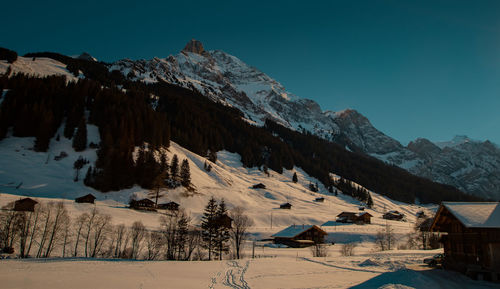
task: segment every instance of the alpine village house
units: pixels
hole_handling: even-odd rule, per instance
[[[295,248],[299,248],[311,246],[315,244],[319,244],[324,243],[324,238],[328,233],[323,230],[319,227],[315,225],[293,225],[273,235],[275,245],[276,244],[282,244],[291,247]]]
[[[482,279],[499,282],[500,280],[500,203],[496,202],[443,202],[440,206],[437,212],[431,227],[431,231],[444,233],[441,240],[444,246],[445,259],[443,265],[444,268],[461,272],[478,279]]]

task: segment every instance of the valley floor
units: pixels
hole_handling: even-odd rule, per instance
[[[432,255],[438,251],[396,251],[363,253],[350,257],[342,257],[337,252],[339,245],[330,246],[331,257],[312,258],[309,249],[278,249],[268,248],[255,250],[261,258],[253,259],[185,262],[171,261],[134,261],[86,259],[44,259],[4,260],[0,261],[0,279],[2,289],[18,288],[49,288],[53,289],[64,288],[183,288],[266,288],[500,288],[499,284],[472,280],[458,273],[439,269],[432,269],[422,265],[422,259]]]

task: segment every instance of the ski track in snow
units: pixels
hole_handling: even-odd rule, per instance
[[[228,261],[227,263],[228,267],[226,268],[224,273],[218,272],[215,276],[211,277],[211,283],[208,287],[212,289],[216,288],[217,283],[217,279],[222,279],[220,283],[226,287],[237,289],[251,289],[246,280],[244,276],[249,266],[250,261],[246,261],[244,265],[237,261]]]

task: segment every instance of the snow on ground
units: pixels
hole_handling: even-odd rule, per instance
[[[3,289],[20,288],[58,289],[63,288],[177,288],[296,288],[476,288],[499,288],[498,284],[472,280],[463,275],[454,272],[438,269],[432,269],[422,265],[422,259],[436,253],[436,251],[391,251],[380,253],[361,254],[350,257],[341,257],[334,252],[332,256],[324,258],[313,258],[307,249],[269,249],[271,257],[274,251],[292,250],[290,256],[236,260],[183,262],[179,261],[135,261],[84,259],[46,259],[0,260],[0,277]]]
[[[321,184],[317,193],[308,190],[309,184],[317,182],[298,167],[280,174],[270,170],[268,176],[257,168],[243,168],[239,155],[225,151],[219,152],[217,161],[210,172],[204,170],[205,158],[190,152],[173,142],[168,149],[169,160],[176,153],[180,160],[188,159],[196,193],[189,193],[183,188],[166,191],[160,202],[172,200],[177,202],[191,214],[195,224],[199,224],[204,207],[211,195],[218,199],[224,198],[229,208],[242,205],[255,223],[250,229],[251,237],[245,248],[245,259],[237,261],[186,262],[77,259],[0,260],[0,278],[3,288],[170,288],[351,288],[461,288],[493,288],[491,283],[476,282],[456,273],[439,270],[429,270],[421,265],[423,259],[440,251],[401,251],[375,252],[373,240],[377,232],[389,223],[400,238],[414,229],[415,213],[423,209],[429,216],[435,207],[425,207],[397,202],[372,192],[374,208],[365,210],[374,216],[371,224],[364,225],[346,224],[333,222],[336,216],[343,211],[357,212],[361,202],[344,195],[331,195]],[[90,210],[93,205],[75,203],[74,198],[91,192],[97,197],[96,205],[100,211],[113,216],[113,223],[129,225],[139,219],[150,229],[158,229],[160,213],[130,210],[125,206],[131,194],[135,194],[139,197],[146,197],[148,192],[137,187],[117,192],[101,193],[83,185],[82,180],[88,165],[82,169],[80,181],[74,182],[73,162],[81,155],[89,160],[92,166],[96,159],[96,152],[92,148],[76,154],[71,147],[71,141],[61,136],[60,141],[52,140],[49,152],[41,153],[32,151],[34,139],[10,137],[0,141],[0,207],[25,195],[41,201],[64,201],[72,218]],[[310,249],[276,248],[263,241],[256,242],[255,259],[250,259],[252,252],[252,241],[264,239],[292,224],[317,224],[329,233],[327,241],[336,243],[328,247],[329,257],[313,258]],[[382,219],[382,214],[389,210],[399,210],[407,215],[407,222],[389,221]],[[358,242],[354,256],[344,257],[340,254],[342,243]],[[99,143],[98,132],[96,126],[88,125],[89,142]],[[289,201],[293,206],[291,210],[281,210],[278,205]],[[69,156],[58,161],[53,159],[64,150]],[[264,183],[267,189],[253,189],[252,185]],[[291,182],[294,171],[298,174],[299,183]],[[313,202],[319,196],[326,198],[324,203]]]
[[[20,55],[15,62],[11,64],[4,60],[0,60],[0,74],[4,74],[7,70],[10,65],[12,73],[19,73],[19,72],[35,76],[43,77],[51,75],[62,75],[66,76],[67,80],[76,80],[77,78],[71,73],[66,69],[66,65],[56,60],[50,58],[40,57],[36,57],[34,61],[33,58],[22,57]]]
[[[170,160],[175,153],[180,160],[187,159],[190,165],[192,182],[196,189],[196,193],[189,193],[183,188],[165,191],[159,202],[176,201],[193,217],[195,224],[199,223],[204,207],[212,195],[219,200],[223,198],[229,207],[240,206],[247,209],[247,214],[255,221],[252,230],[258,238],[265,238],[292,224],[310,224],[321,225],[328,221],[334,221],[337,215],[344,211],[358,211],[361,202],[340,193],[336,196],[331,194],[320,184],[318,193],[309,190],[309,184],[318,182],[299,168],[285,170],[282,175],[270,170],[270,177],[257,168],[243,168],[239,154],[224,151],[218,152],[218,159],[210,172],[204,171],[205,158],[188,151],[172,141],[167,153]],[[139,198],[147,197],[148,191],[137,187],[114,192],[102,193],[83,185],[83,179],[89,165],[93,165],[96,159],[96,150],[89,148],[79,154],[71,148],[71,141],[63,137],[63,125],[58,132],[61,136],[59,141],[52,139],[49,151],[45,153],[33,151],[34,138],[7,137],[0,142],[0,205],[23,196],[38,198],[65,199],[70,211],[75,215],[82,211],[83,205],[73,203],[74,198],[91,193],[97,197],[97,205],[101,210],[114,216],[115,222],[131,223],[138,218],[149,227],[158,226],[158,214],[128,210],[125,206],[133,193]],[[400,235],[412,231],[416,212],[427,208],[394,201],[372,192],[374,208],[365,210],[373,215],[372,224],[362,226],[356,225],[337,224],[322,227],[330,234],[329,239],[338,242],[370,240],[387,223],[391,224]],[[381,219],[382,214],[389,210],[397,210],[406,214],[408,222],[387,221]],[[75,173],[73,163],[81,155],[91,162],[80,171],[80,179],[77,183],[73,181]],[[88,142],[99,143],[98,128],[88,124]],[[289,201],[293,206],[291,210],[279,209],[279,205]],[[253,189],[252,186],[259,183],[266,184],[266,189]],[[57,161],[53,159],[65,151],[69,156]],[[324,203],[314,202],[315,197],[325,197]],[[298,183],[291,182],[294,171],[298,176]]]

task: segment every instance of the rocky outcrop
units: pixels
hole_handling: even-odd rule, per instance
[[[205,51],[203,47],[203,45],[200,41],[193,39],[186,44],[186,45],[182,51],[185,52],[189,52],[199,54],[201,55]]]

